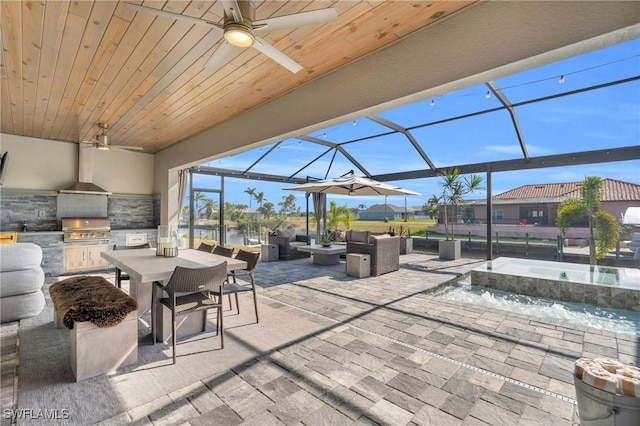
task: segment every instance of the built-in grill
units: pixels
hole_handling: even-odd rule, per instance
[[[110,239],[111,235],[110,230],[110,221],[108,217],[106,218],[62,218],[63,241],[66,242],[83,241],[106,240]]]

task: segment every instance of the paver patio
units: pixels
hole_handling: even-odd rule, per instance
[[[509,313],[439,300],[424,292],[469,271],[483,261],[475,259],[440,261],[435,255],[415,253],[401,257],[400,271],[375,277],[359,279],[345,276],[344,263],[328,267],[313,266],[310,259],[281,262],[260,263],[256,271],[256,281],[259,286],[259,307],[264,311],[281,310],[287,317],[317,323],[319,331],[263,352],[218,373],[104,420],[101,424],[171,424],[270,425],[291,424],[320,425],[366,424],[403,425],[490,424],[494,425],[537,424],[570,425],[579,420],[575,416],[575,393],[572,379],[573,361],[582,356],[608,356],[638,366],[640,347],[638,338]],[[16,325],[3,325],[3,361],[10,366],[10,337]],[[10,373],[3,368],[3,407],[8,400]],[[250,318],[252,302],[247,296],[239,301]],[[245,327],[266,327],[267,321]],[[228,332],[232,339],[236,331],[232,328]],[[277,325],[286,330],[290,323]],[[232,318],[235,312],[225,311]]]

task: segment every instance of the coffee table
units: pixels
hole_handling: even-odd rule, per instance
[[[329,247],[325,247],[321,245],[309,245],[297,247],[297,251],[308,252],[313,255],[313,264],[320,265],[333,265],[339,263],[340,258],[340,254],[346,253],[346,245],[333,245]]]

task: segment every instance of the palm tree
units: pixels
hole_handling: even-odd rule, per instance
[[[589,232],[589,243],[590,265],[596,265],[598,259],[602,259],[616,246],[619,229],[618,224],[614,216],[607,212],[598,210],[603,197],[604,183],[600,177],[594,176],[587,176],[583,181],[580,190],[581,199],[568,199],[560,203],[557,210],[557,217],[556,222],[561,234],[564,236],[569,226],[573,223],[586,216],[588,220]]]
[[[207,198],[200,192],[195,190],[193,200],[194,206],[194,210],[195,212],[199,212],[199,201],[203,201]],[[200,219],[198,217],[194,217],[194,220]]]
[[[295,195],[291,194],[287,196],[282,196],[282,200],[278,204],[281,208],[279,213],[284,216],[291,216],[299,210],[296,206],[296,200]]]
[[[254,193],[254,198],[261,208],[262,206],[264,201],[266,201],[264,197],[264,192],[260,192],[255,194]]]
[[[435,219],[438,217],[439,209],[439,196],[434,195],[422,206],[422,210],[430,219]]]
[[[339,224],[342,223],[345,225],[346,229],[350,229],[352,220],[351,211],[347,206],[337,206],[337,203],[334,201],[330,201],[330,206],[327,212],[327,228],[333,230],[337,229]]]
[[[266,202],[261,208],[261,211],[266,218],[268,218],[276,214],[274,204],[270,202]]]
[[[428,201],[429,205],[437,201],[437,205],[444,205],[444,219],[446,240],[453,240],[453,222],[449,224],[448,212],[450,208],[452,216],[456,214],[459,204],[463,202],[466,195],[481,189],[482,177],[478,175],[472,175],[463,179],[458,168],[444,170],[441,183],[442,192],[440,196],[435,195]]]
[[[180,221],[180,223],[184,223],[182,220],[183,217],[187,216],[187,221],[185,222],[188,222],[188,218],[189,206],[187,205],[188,206],[183,206],[181,210]]]
[[[216,201],[209,198],[205,198],[204,201],[205,213],[206,219],[211,220],[213,217],[213,215],[218,206]]]
[[[250,210],[252,207],[252,203],[251,205],[254,195],[255,197],[256,192],[256,188],[247,188],[244,192],[248,194],[250,203],[249,206]]]

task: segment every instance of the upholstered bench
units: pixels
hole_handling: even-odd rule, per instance
[[[49,289],[54,307],[54,320],[57,329],[63,326],[71,330],[71,368],[77,381],[100,375],[137,362],[138,354],[137,302],[132,297],[100,276],[79,276],[66,279],[52,284]]]

